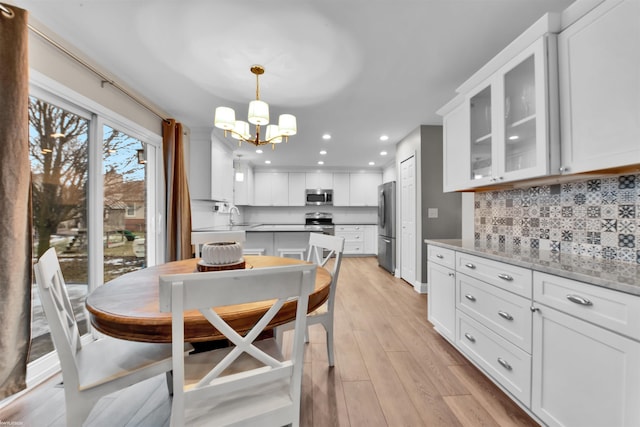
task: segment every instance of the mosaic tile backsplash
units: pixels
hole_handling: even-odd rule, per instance
[[[588,180],[577,182],[507,190],[475,193],[475,241],[512,248],[517,252],[524,250],[535,250],[586,256],[598,259],[605,259],[640,264],[640,174]]]

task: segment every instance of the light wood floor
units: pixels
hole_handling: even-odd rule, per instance
[[[433,330],[426,318],[426,296],[415,293],[412,287],[379,268],[375,258],[345,258],[341,269],[335,315],[335,368],[328,369],[324,331],[318,324],[310,330],[310,343],[306,350],[302,402],[302,426],[316,427],[339,426],[430,426],[536,426],[535,422]],[[168,426],[170,407],[164,376],[160,376],[105,398],[98,403],[87,421],[87,426]],[[60,385],[61,377],[57,376],[0,411],[0,423],[15,421],[17,425],[35,427],[64,426],[64,394]]]

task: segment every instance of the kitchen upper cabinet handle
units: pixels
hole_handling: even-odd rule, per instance
[[[466,263],[465,266],[470,269],[474,269],[477,267],[474,264],[470,263]]]
[[[509,281],[513,281],[513,277],[507,274],[501,273],[502,274],[498,274],[498,277],[504,280]]]
[[[449,272],[448,275],[450,277],[455,277],[455,273]]]
[[[585,298],[575,295],[568,294],[567,296],[566,294],[566,298],[570,301],[577,304],[587,306],[591,306],[592,302],[589,300]]]
[[[498,363],[504,367],[506,369],[510,371],[512,370],[512,366],[506,361],[503,359],[499,357],[497,359]]]
[[[476,301],[476,299],[473,295],[469,294],[465,294],[465,298],[466,298],[471,301],[474,302]]]
[[[467,333],[465,333],[464,336],[471,342],[475,343],[476,341],[476,340],[471,334]]]
[[[507,320],[512,321],[513,319],[513,315],[512,317],[509,313],[502,311],[498,311],[498,315]]]
[[[440,259],[442,259],[445,257],[441,254],[436,254],[436,257]]]

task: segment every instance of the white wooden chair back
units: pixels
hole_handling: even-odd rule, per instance
[[[326,265],[333,256],[336,256],[331,271],[332,280],[328,302],[329,311],[333,310],[338,277],[344,248],[344,237],[336,236],[318,233],[311,233],[309,240],[309,248],[307,252],[307,261],[312,262],[322,267]],[[328,251],[325,256],[325,249]]]
[[[240,231],[229,231],[191,232],[191,244],[195,246],[195,254],[196,258],[201,258],[201,248],[206,243],[210,243],[234,241],[242,244],[246,239],[246,234],[244,230]]]
[[[82,347],[78,326],[68,294],[57,256],[54,248],[49,248],[40,258],[34,267],[37,285],[45,314],[50,328],[52,339],[59,357],[65,381],[77,387],[79,383],[78,369],[76,363],[76,354]]]
[[[261,387],[285,378],[289,382],[290,408],[291,419],[283,424],[298,424],[302,375],[304,336],[309,295],[315,287],[316,265],[299,265],[256,269],[160,276],[160,311],[172,313],[173,366],[174,389],[172,415],[172,425],[181,425],[189,408],[197,407],[200,412],[206,404],[229,394],[254,393]],[[185,360],[183,352],[184,328],[183,312],[187,310],[199,310],[205,318],[235,346],[222,360],[212,364],[212,368],[195,384],[185,388],[185,363],[189,363],[189,355]],[[290,359],[281,361],[274,358],[256,346],[254,341],[278,312],[286,301],[297,298],[294,340]],[[231,328],[216,312],[212,307],[240,304],[274,299],[272,306],[244,337]],[[257,369],[221,376],[244,352],[258,360],[263,366]],[[239,417],[248,409],[238,408]],[[264,408],[269,412],[274,408]]]

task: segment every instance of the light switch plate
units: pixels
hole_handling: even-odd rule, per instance
[[[428,208],[428,213],[427,211],[428,217],[429,218],[438,218],[438,208]]]

